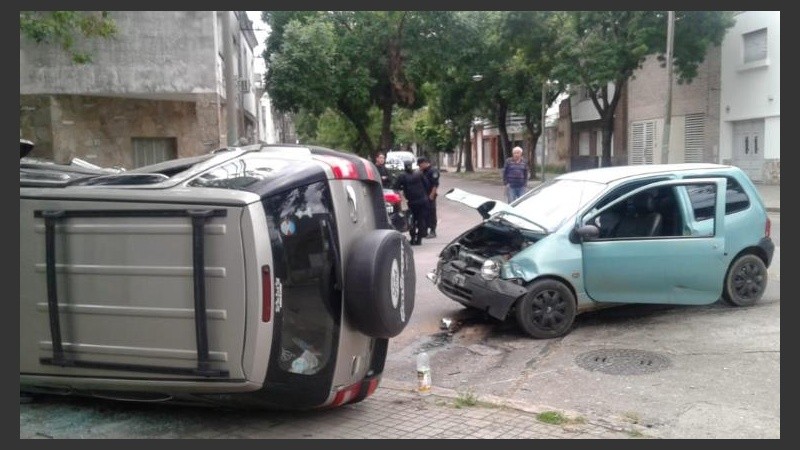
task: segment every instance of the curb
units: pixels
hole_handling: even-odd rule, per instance
[[[780,214],[780,207],[766,207],[767,212],[776,213]]]
[[[575,411],[566,410],[545,405],[540,405],[493,395],[476,394],[476,398],[479,402],[498,407],[503,407],[534,415],[547,411],[558,411],[570,418],[584,417],[583,415]],[[652,434],[654,430],[634,425],[630,423],[619,423],[606,419],[586,419],[586,424],[603,428],[611,431],[623,433],[634,431],[646,431]],[[383,389],[416,393],[417,389],[416,384],[383,378],[379,384],[379,389]],[[456,390],[436,386],[432,386],[430,396],[445,398],[453,400],[464,395]]]

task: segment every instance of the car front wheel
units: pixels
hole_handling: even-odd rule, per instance
[[[763,261],[757,256],[753,254],[745,254],[736,259],[731,265],[726,275],[722,298],[727,303],[734,306],[750,306],[754,304],[762,297],[767,285],[767,268]]]
[[[570,289],[561,282],[550,279],[533,282],[528,293],[517,301],[515,313],[518,324],[531,337],[542,339],[559,337],[568,333],[574,321],[576,314],[576,303],[575,298]]]

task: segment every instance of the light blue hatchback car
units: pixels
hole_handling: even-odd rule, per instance
[[[446,296],[468,307],[479,309],[500,320],[513,313],[520,327],[533,338],[554,338],[570,332],[576,314],[608,305],[635,303],[700,305],[713,303],[719,299],[736,306],[749,306],[761,299],[767,285],[767,271],[775,248],[770,236],[770,221],[758,192],[745,173],[736,167],[712,164],[677,164],[609,167],[564,174],[533,189],[510,205],[453,188],[445,197],[477,209],[485,220],[447,245],[440,254],[437,266],[428,276]]]

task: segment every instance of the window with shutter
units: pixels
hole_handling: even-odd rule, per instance
[[[703,113],[698,114],[690,114],[685,116],[685,123],[684,146],[685,150],[684,161],[688,163],[703,163],[704,131],[704,126],[705,118]]]
[[[748,63],[765,60],[767,57],[767,29],[766,28],[744,34],[743,37],[743,42],[744,52],[743,50],[744,63]]]
[[[653,164],[653,158],[655,143],[655,121],[640,121],[631,124],[631,150],[629,153],[629,164],[633,165],[642,164]]]

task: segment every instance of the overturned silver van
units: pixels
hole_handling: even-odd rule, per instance
[[[293,409],[331,407],[363,400],[376,389],[385,364],[388,340],[403,331],[414,309],[415,277],[413,254],[407,240],[389,225],[376,167],[361,157],[318,147],[255,145],[170,161],[121,173],[20,161],[20,392],[88,395],[106,398]]]

